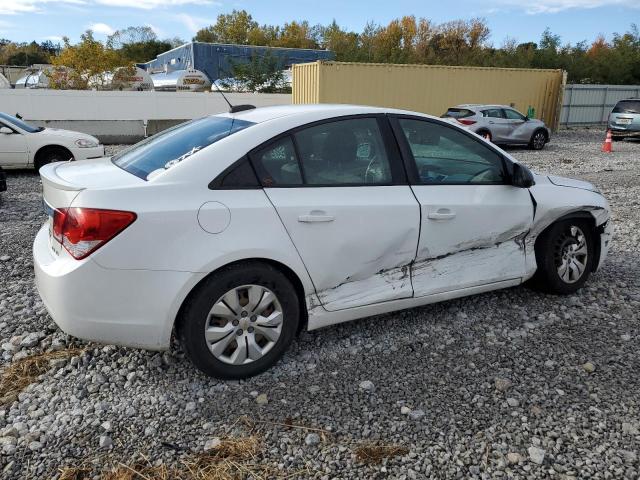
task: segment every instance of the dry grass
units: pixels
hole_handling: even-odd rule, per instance
[[[0,405],[8,404],[17,399],[19,393],[24,390],[27,386],[36,381],[37,377],[47,372],[51,367],[51,361],[59,359],[68,358],[81,354],[83,349],[68,349],[54,352],[47,352],[30,356],[12,363],[7,366],[3,371],[0,377]]]
[[[388,458],[405,455],[409,453],[409,449],[403,446],[369,443],[365,443],[359,445],[354,452],[359,461],[364,463],[375,464],[381,463],[383,459]]]
[[[60,474],[59,480],[83,480],[91,478],[91,469],[82,467],[66,467],[60,470],[61,476]]]

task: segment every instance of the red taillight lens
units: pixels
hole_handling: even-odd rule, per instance
[[[59,209],[54,211],[53,226],[53,237],[64,246],[67,251],[76,259],[83,259],[113,238],[131,224],[137,217],[134,212],[84,208],[78,208]]]
[[[458,122],[464,125],[472,125],[476,123],[476,121],[472,120],[462,119],[458,119]]]

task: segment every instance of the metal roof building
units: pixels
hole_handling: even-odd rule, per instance
[[[319,60],[331,60],[335,57],[334,53],[328,50],[301,49],[212,43],[192,42],[183,45],[161,54],[154,60],[139,65],[152,72],[182,70],[194,68],[205,73],[211,81],[231,76],[231,64],[249,62],[254,55],[264,56],[268,53],[277,58],[281,63],[283,68],[287,68],[294,64],[311,62]]]

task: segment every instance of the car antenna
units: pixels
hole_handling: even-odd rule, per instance
[[[229,106],[229,113],[235,113],[243,111],[251,110],[257,108],[253,105],[246,104],[240,105],[232,105],[222,91],[218,85],[217,80],[212,83],[216,86],[216,89],[221,95],[225,101]]]

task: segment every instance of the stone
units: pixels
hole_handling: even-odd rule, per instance
[[[99,439],[99,444],[100,448],[109,448],[112,446],[113,442],[111,437],[107,435],[101,435]]]
[[[374,391],[375,387],[374,383],[369,380],[365,380],[361,382],[360,381],[359,387],[362,391],[363,390],[370,392]]]
[[[595,372],[596,368],[596,366],[591,362],[585,362],[587,363],[583,364],[583,368],[587,373],[591,373]]]
[[[260,405],[264,405],[268,403],[268,399],[266,394],[260,394],[256,396],[255,401],[256,403]]]
[[[531,462],[541,465],[544,461],[545,455],[545,450],[541,448],[534,446],[532,446],[528,448],[528,451]]]
[[[321,440],[320,436],[316,433],[309,433],[305,438],[305,444],[308,446],[314,446],[319,444]]]
[[[221,442],[220,438],[216,437],[213,438],[206,441],[204,447],[204,451],[207,451],[215,449],[219,447],[221,443]]]

